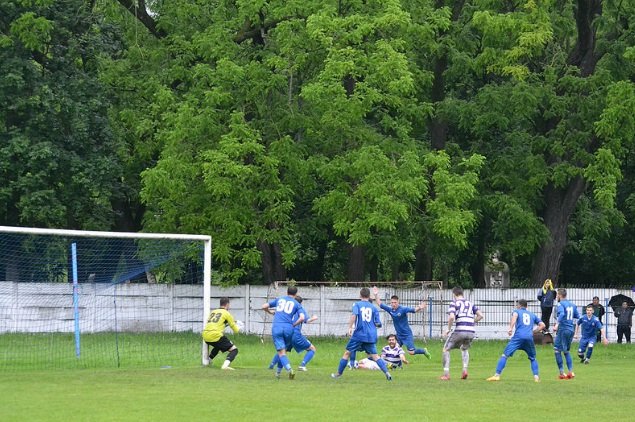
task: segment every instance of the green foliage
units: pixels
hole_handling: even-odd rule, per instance
[[[26,12],[12,22],[10,30],[11,34],[18,38],[26,48],[43,53],[47,50],[48,44],[51,40],[51,32],[55,24],[44,17],[36,16],[34,12]]]
[[[374,233],[394,232],[399,224],[408,221],[413,211],[413,206],[419,202],[427,192],[426,180],[422,177],[423,169],[414,154],[408,152],[397,162],[389,158],[377,147],[363,147],[359,151],[355,151],[344,157],[336,157],[319,169],[327,185],[331,187],[324,196],[316,198],[315,205],[318,215],[327,216],[332,221],[335,234],[342,236],[352,245],[365,245],[370,243]]]
[[[148,15],[139,20],[119,2],[16,0],[0,4],[0,186],[0,220],[10,224],[206,233],[213,234],[216,279],[228,284],[258,280],[264,267],[284,267],[291,277],[344,279],[350,245],[362,248],[368,265],[363,270],[381,278],[407,277],[426,260],[436,277],[446,278],[450,267],[461,277],[479,278],[474,269],[483,266],[485,251],[498,249],[509,263],[538,262],[545,245],[568,245],[556,233],[572,235],[566,253],[589,255],[615,234],[628,251],[629,214],[630,174],[624,174],[635,138],[634,49],[635,8],[628,2],[604,1],[587,28],[594,38],[591,44],[579,43],[585,20],[576,20],[578,1],[524,1],[433,2],[428,0],[195,2],[184,0],[146,3]],[[527,281],[533,264],[518,264],[511,273]],[[570,226],[556,229],[546,215],[555,209],[564,210],[558,221]]]
[[[96,74],[98,56],[110,41],[108,31],[100,32],[99,24],[78,1],[52,2],[48,1],[5,2],[0,8],[4,17],[0,23],[0,31],[7,37],[0,48],[0,102],[4,105],[0,114],[0,220],[4,224],[15,225],[102,229],[110,228],[112,221],[110,198],[117,177],[118,159],[112,152],[118,150],[107,120],[107,108],[109,101],[105,96]]]

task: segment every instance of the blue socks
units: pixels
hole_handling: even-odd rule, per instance
[[[496,370],[496,374],[500,375],[505,367],[506,366],[507,358],[506,356],[501,356],[497,364]]]
[[[314,356],[316,351],[310,350],[305,354],[305,356],[301,364],[301,366],[306,366],[311,360]]]

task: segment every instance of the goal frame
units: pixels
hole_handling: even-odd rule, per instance
[[[203,310],[201,331],[207,320],[210,311],[211,299],[211,273],[212,251],[212,237],[208,235],[180,234],[168,233],[145,233],[123,232],[94,231],[80,230],[54,229],[36,228],[5,226],[0,226],[0,233],[7,233],[31,235],[48,235],[76,237],[115,238],[140,239],[187,240],[202,241],[204,245],[203,280]],[[208,350],[207,345],[203,340],[202,345],[202,354],[201,361],[204,366],[208,363]]]

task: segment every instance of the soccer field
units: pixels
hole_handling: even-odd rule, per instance
[[[611,420],[632,420],[635,416],[632,406],[635,395],[631,381],[635,376],[635,348],[630,345],[597,346],[590,365],[581,365],[575,360],[575,380],[557,380],[557,370],[551,346],[537,346],[542,383],[534,383],[526,356],[521,351],[510,359],[499,383],[487,382],[506,343],[502,341],[475,341],[471,350],[470,372],[467,380],[460,380],[460,352],[452,351],[451,382],[437,380],[442,371],[440,361],[441,341],[432,341],[427,345],[432,354],[432,361],[421,356],[409,357],[411,364],[404,369],[393,371],[393,381],[388,383],[379,371],[347,370],[341,379],[333,380],[329,376],[336,368],[345,345],[345,339],[313,339],[318,350],[306,373],[300,372],[293,381],[284,376],[279,380],[266,368],[275,351],[269,339],[261,344],[259,337],[238,335],[233,338],[239,349],[233,372],[220,370],[220,359],[211,367],[201,367],[199,361],[169,367],[112,369],[108,368],[58,368],[47,370],[3,369],[0,383],[0,421],[199,421],[244,421],[257,419],[327,421],[410,419],[420,421],[513,421],[546,420],[574,421],[607,418]],[[290,358],[295,367],[300,361],[300,355],[293,352]]]

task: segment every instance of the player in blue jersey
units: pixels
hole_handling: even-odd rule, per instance
[[[463,297],[463,288],[457,286],[452,289],[453,299],[448,308],[448,320],[447,331],[442,335],[447,339],[443,347],[442,361],[444,374],[439,379],[445,381],[450,381],[450,351],[457,348],[461,350],[463,367],[461,379],[467,379],[468,375],[469,355],[469,349],[475,336],[475,324],[483,318],[483,315],[479,308]]]
[[[600,332],[602,343],[606,345],[608,341],[606,337],[604,328],[598,317],[594,315],[594,307],[591,305],[587,305],[585,314],[577,322],[574,338],[577,338],[581,331],[581,336],[578,351],[578,355],[581,363],[589,364],[593,351],[594,345],[597,339],[597,333]]]
[[[269,302],[262,305],[262,309],[266,311],[273,308],[275,311],[272,324],[272,338],[281,364],[287,371],[290,379],[294,379],[295,374],[286,355],[286,351],[291,347],[294,327],[301,324],[304,320],[304,315],[300,315],[296,317],[301,306],[295,299],[297,292],[297,287],[290,285],[287,289],[287,295],[279,297]],[[279,377],[279,372],[275,374]]]
[[[303,298],[297,295],[294,297],[299,304],[300,302],[300,308],[293,320],[297,320],[302,314],[304,319],[303,323],[295,326],[293,335],[291,348],[292,348],[298,353],[305,351],[307,352],[298,368],[301,371],[307,371],[306,366],[314,356],[316,351],[316,347],[302,334],[302,325],[304,324],[311,323],[319,318],[315,315],[309,317],[308,314],[302,305]],[[276,354],[269,365],[269,369],[273,369],[278,364],[278,372],[280,372],[282,368],[278,354]]]
[[[340,378],[349,360],[351,353],[359,350],[365,351],[370,358],[375,361],[381,370],[385,375],[387,380],[391,381],[392,379],[385,362],[378,354],[376,349],[377,335],[377,328],[382,327],[377,316],[379,312],[376,307],[369,302],[370,296],[370,291],[367,287],[360,290],[360,300],[353,305],[352,310],[352,314],[349,321],[349,328],[348,333],[351,337],[347,344],[346,349],[340,361],[337,372],[331,374],[331,378]]]
[[[362,349],[357,349],[359,350],[352,351],[349,357],[349,361],[347,365],[348,368],[354,370],[352,369],[357,369],[358,363],[356,359],[356,355],[358,351],[362,351]],[[374,321],[373,322],[376,327],[381,327],[382,325],[380,316],[379,312],[377,312],[373,314],[373,316]]]
[[[518,350],[523,350],[527,354],[535,382],[539,382],[539,367],[536,358],[536,351],[533,336],[534,332],[540,332],[545,328],[545,324],[534,314],[527,310],[527,301],[523,299],[519,299],[516,303],[516,308],[513,312],[509,323],[508,334],[511,338],[498,362],[494,376],[487,378],[487,381],[499,381],[502,372],[506,365],[507,359],[512,356]],[[535,325],[539,327],[534,331]]]
[[[430,354],[426,348],[416,348],[414,344],[414,336],[408,320],[408,313],[415,313],[426,309],[426,303],[422,302],[414,308],[400,305],[398,295],[391,296],[390,306],[382,304],[377,287],[373,287],[373,293],[379,307],[391,315],[396,332],[397,340],[401,347],[406,349],[410,355],[423,354],[429,359],[431,358]]]
[[[572,379],[576,376],[573,371],[573,360],[570,353],[570,349],[574,333],[574,320],[579,319],[580,315],[576,305],[567,300],[567,291],[563,288],[559,288],[557,292],[557,297],[558,303],[556,311],[556,317],[557,321],[554,327],[554,331],[556,335],[554,342],[554,349],[556,362],[559,370],[559,379]],[[568,371],[567,375],[564,373],[563,360],[563,353]]]

